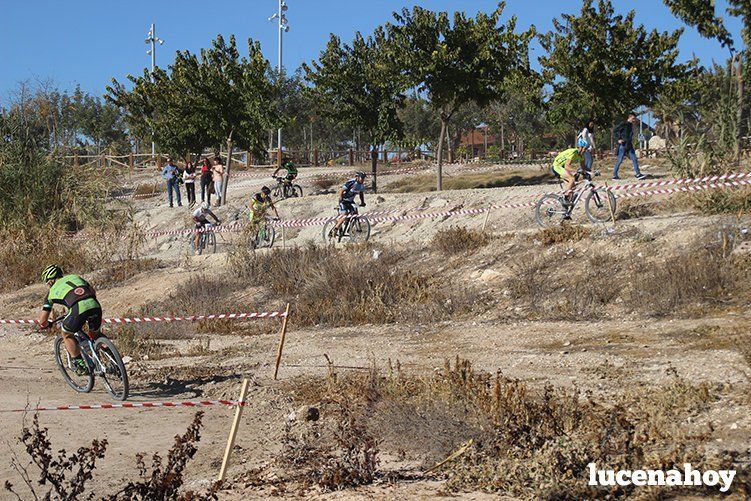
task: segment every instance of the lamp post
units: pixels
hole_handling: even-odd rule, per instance
[[[147,50],[147,54],[151,56],[151,78],[152,84],[154,81],[154,75],[156,64],[156,44],[163,45],[165,41],[155,36],[155,25],[153,22],[150,26],[150,29],[145,40],[145,44],[150,44],[150,49]],[[155,144],[152,139],[152,157],[155,156]]]
[[[278,78],[282,78],[283,62],[283,33],[289,32],[289,25],[286,16],[286,14],[288,7],[285,0],[279,0],[278,5],[278,12],[269,17],[269,21],[278,20],[278,64],[277,68],[278,72]],[[277,159],[277,165],[281,167],[282,153],[282,128],[279,128],[277,132],[277,146],[278,150]]]

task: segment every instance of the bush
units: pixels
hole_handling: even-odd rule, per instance
[[[451,228],[439,230],[432,239],[431,246],[435,248],[444,254],[448,255],[463,254],[470,254],[487,245],[491,239],[488,234],[477,230],[470,230],[465,227],[449,227]]]
[[[277,302],[281,299],[294,304],[294,321],[296,325],[341,325],[378,324],[415,320],[452,318],[457,315],[475,310],[481,304],[479,295],[471,289],[445,287],[439,277],[420,272],[406,260],[411,256],[407,251],[390,249],[381,252],[374,258],[375,247],[363,246],[341,249],[310,245],[304,247],[278,250],[272,253],[256,253],[242,249],[236,250],[230,259],[235,274],[243,280],[264,286]]]
[[[454,364],[446,362],[443,369],[424,376],[409,375],[398,369],[384,373],[376,371],[341,376],[334,374],[323,380],[300,379],[290,382],[298,402],[334,402],[347,401],[349,406],[365,409],[363,417],[389,454],[404,453],[408,458],[421,457],[426,466],[431,466],[459,448],[453,459],[439,469],[439,475],[447,476],[449,490],[457,492],[478,490],[531,499],[585,499],[632,496],[637,488],[646,495],[656,495],[658,491],[632,487],[589,487],[586,482],[589,462],[619,469],[646,468],[666,469],[688,462],[698,469],[737,466],[741,460],[713,451],[711,426],[686,424],[700,422],[718,396],[715,389],[705,384],[692,384],[676,376],[667,384],[657,387],[635,386],[603,401],[575,390],[567,390],[549,385],[536,389],[501,374],[477,373],[468,361],[457,358]],[[735,493],[742,496],[750,488],[749,475],[745,473],[733,483]],[[713,494],[712,487],[700,491],[690,487],[692,494]],[[669,495],[690,492],[679,487],[669,491]],[[405,451],[404,437],[409,437],[409,452]],[[318,448],[307,451],[315,457]]]
[[[588,228],[583,226],[577,225],[568,224],[550,227],[540,230],[531,239],[536,240],[547,246],[560,243],[569,242],[577,242],[589,236],[590,232]]]

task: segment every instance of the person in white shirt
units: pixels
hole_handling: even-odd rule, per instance
[[[589,120],[577,137],[577,140],[582,139],[587,142],[588,145],[584,155],[585,157],[585,166],[588,171],[591,171],[593,166],[594,156],[596,148],[593,134],[594,132],[594,124],[593,120]]]
[[[192,207],[195,205],[195,185],[196,173],[194,165],[189,161],[183,174],[183,180],[188,198],[189,206]]]

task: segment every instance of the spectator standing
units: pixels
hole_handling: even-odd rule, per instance
[[[615,137],[618,143],[617,150],[617,159],[614,167],[612,180],[619,180],[618,174],[619,168],[625,156],[629,156],[633,164],[636,179],[640,180],[648,177],[640,172],[635,150],[633,144],[633,134],[634,128],[637,118],[635,112],[630,112],[627,119],[616,127],[615,131]]]
[[[222,164],[221,159],[217,157],[214,160],[214,164],[212,168],[212,175],[215,194],[217,198],[217,202],[214,206],[220,206],[224,201],[221,196],[222,192],[222,185],[224,172],[224,168]]]
[[[210,163],[208,159],[204,158],[202,164],[200,175],[201,190],[202,202],[207,201],[210,203],[211,190],[210,186],[212,182],[212,174],[211,167]]]
[[[585,166],[588,171],[592,170],[595,152],[596,148],[594,138],[594,124],[593,120],[589,120],[578,136],[576,140],[582,139],[587,142],[588,146],[584,153],[585,161]]]
[[[195,181],[196,175],[195,168],[191,162],[189,161],[183,174],[183,179],[188,200],[189,207],[193,207],[195,204]]]
[[[168,198],[170,207],[173,207],[173,189],[176,193],[176,197],[178,206],[182,206],[179,185],[180,171],[174,164],[172,159],[168,157],[167,163],[162,172],[162,178],[166,181],[167,185]]]

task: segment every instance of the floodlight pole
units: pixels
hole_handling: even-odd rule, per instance
[[[285,0],[279,0],[277,13],[270,17],[269,21],[277,20],[278,24],[278,64],[277,69],[280,82],[283,77],[283,33],[289,30],[289,27],[286,16],[286,12],[288,8]],[[278,150],[277,157],[277,166],[281,166],[282,162],[282,128],[280,127],[277,132],[277,146]]]
[[[155,81],[154,74],[156,66],[156,47],[157,41],[160,45],[164,43],[164,41],[155,35],[155,24],[151,23],[149,32],[145,40],[145,43],[150,44],[150,48],[147,52],[151,57],[151,80],[152,84]],[[155,147],[155,143],[152,136],[152,157],[155,157],[156,151]]]

